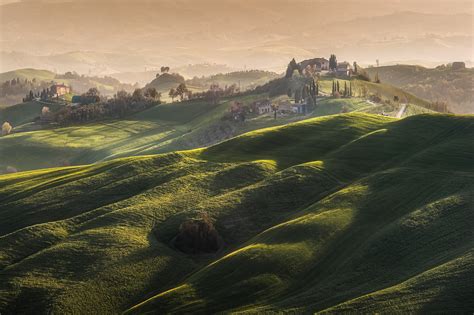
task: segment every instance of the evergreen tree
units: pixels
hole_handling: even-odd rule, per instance
[[[295,103],[300,103],[301,99],[301,91],[300,89],[296,89],[295,92]]]
[[[345,81],[344,84],[344,97],[347,97],[348,95],[347,85],[347,81]]]
[[[332,54],[331,53],[329,60],[329,69],[332,70],[336,70],[337,66],[337,60],[336,55]]]
[[[340,92],[340,86],[339,81],[335,81],[337,82],[337,84],[336,88],[337,92]]]
[[[352,80],[350,83],[349,92],[349,96],[352,97],[353,96],[352,87]]]

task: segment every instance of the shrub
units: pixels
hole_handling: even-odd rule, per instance
[[[212,253],[218,251],[221,246],[222,241],[209,216],[207,214],[198,219],[189,220],[180,224],[179,232],[174,241],[174,246],[182,252],[189,254]]]

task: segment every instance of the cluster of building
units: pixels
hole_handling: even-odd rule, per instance
[[[50,87],[50,94],[54,97],[59,97],[67,94],[71,92],[71,88],[68,86],[64,84],[55,84]]]
[[[338,62],[336,69],[330,69],[330,63],[328,59],[322,58],[315,58],[309,59],[304,61],[300,64],[303,69],[314,73],[319,72],[326,71],[335,73],[338,76],[350,76],[353,70],[352,69],[351,64],[345,61],[343,62]]]
[[[229,110],[234,120],[244,120],[247,114],[261,115],[278,113],[279,114],[307,114],[310,110],[310,106],[304,99],[299,102],[293,102],[289,100],[281,101],[277,103],[273,103],[268,99],[261,99],[263,100],[256,101],[247,106],[240,102],[233,102]]]

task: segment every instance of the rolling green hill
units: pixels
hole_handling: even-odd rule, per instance
[[[162,93],[164,97],[168,95],[169,90],[173,88],[174,90],[180,83],[184,83],[185,81],[184,77],[183,77],[178,74],[173,74],[163,73],[155,78],[155,79],[145,86],[145,88],[154,88],[158,91]]]
[[[242,133],[266,127],[284,124],[313,117],[340,113],[344,107],[349,111],[371,111],[379,114],[377,107],[357,98],[351,99],[325,99],[320,101],[316,110],[310,115],[297,115],[281,116],[275,121],[271,115],[260,116],[241,122],[222,120],[234,100],[248,105],[254,101],[267,98],[266,94],[233,97],[216,105],[207,101],[196,100],[159,105],[121,120],[97,122],[88,124],[24,132],[22,126],[13,123],[16,132],[5,137],[0,137],[0,172],[10,165],[19,170],[28,170],[49,167],[86,164],[119,157],[167,152],[208,146]],[[20,123],[26,122],[26,118],[33,118],[39,115],[42,105],[37,102],[30,105],[24,104],[0,111],[0,118]]]
[[[281,75],[273,72],[258,70],[250,70],[248,71],[238,71],[227,73],[222,73],[209,76],[205,77],[195,77],[192,79],[186,80],[186,84],[190,86],[198,87],[202,89],[208,89],[210,85],[216,83],[220,85],[221,87],[233,85],[240,86],[242,91],[247,90],[253,89],[257,86],[262,85],[266,83],[271,80],[281,77]]]
[[[429,102],[402,89],[392,85],[384,83],[379,84],[355,79],[349,80],[327,77],[323,77],[318,81],[321,87],[321,91],[330,94],[331,92],[333,80],[339,81],[341,90],[346,82],[348,87],[351,81],[353,85],[353,94],[357,97],[367,97],[371,95],[377,95],[384,101],[389,101],[393,102],[394,96],[398,96],[402,103],[405,101],[409,104],[415,105],[421,107],[429,107]]]
[[[0,83],[5,81],[14,79],[19,78],[23,80],[26,79],[30,80],[36,79],[40,81],[53,81],[56,75],[54,72],[47,70],[34,69],[30,68],[21,69],[0,73]]]
[[[352,113],[315,118],[282,126],[253,131],[211,147],[197,150],[119,159],[91,165],[32,171],[0,176],[0,312],[5,313],[166,313],[266,312],[323,313],[359,312],[370,313],[470,313],[474,308],[474,236],[472,225],[474,218],[474,145],[474,116],[419,115],[400,120],[378,115]],[[224,246],[214,254],[192,255],[182,253],[172,245],[181,224],[202,214],[211,215]]]
[[[49,107],[52,112],[57,109],[61,106],[57,103],[37,101],[31,101],[22,103],[4,108],[0,108],[0,123],[7,121],[14,126],[18,126],[32,121],[36,118],[40,116],[42,108],[45,106]]]
[[[49,88],[52,83],[63,83],[70,86],[75,94],[81,94],[85,92],[90,88],[95,87],[104,95],[110,96],[121,90],[125,90],[131,92],[136,87],[129,84],[123,84],[119,81],[111,77],[84,76],[73,73],[57,74],[51,71],[34,69],[19,69],[0,74],[0,107],[7,107],[21,102],[24,97],[31,90],[35,93],[40,92],[44,89]],[[13,87],[3,86],[3,82],[19,78],[22,82],[26,79],[31,83],[27,84],[17,85]],[[35,82],[30,82],[34,80]]]
[[[433,69],[412,65],[395,65],[393,66],[387,66],[371,68],[366,69],[369,75],[373,78],[377,72],[382,82],[391,84],[420,97],[432,101],[444,101],[448,103],[452,111],[456,113],[474,113],[474,102],[473,98],[474,92],[474,68],[458,69],[453,69],[449,66],[441,66]]]

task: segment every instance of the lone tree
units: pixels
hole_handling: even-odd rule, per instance
[[[295,70],[299,70],[298,71],[301,76],[303,73],[303,72],[300,65],[298,64],[297,63],[294,58],[290,61],[290,62],[287,67],[285,78],[290,78],[292,77]]]
[[[335,54],[331,54],[329,60],[329,69],[332,70],[336,70],[337,68],[337,59]]]
[[[358,74],[358,65],[356,61],[353,62],[354,74]]]
[[[274,114],[274,118],[276,121],[277,117],[277,114],[279,107],[277,104],[272,104],[271,107]]]
[[[174,246],[181,251],[188,254],[212,253],[218,251],[221,246],[222,242],[220,237],[212,222],[211,217],[207,214],[202,214],[200,218],[186,221],[180,225],[178,234],[174,240]]]
[[[2,126],[2,135],[6,135],[10,134],[13,128],[9,122],[4,122]]]

